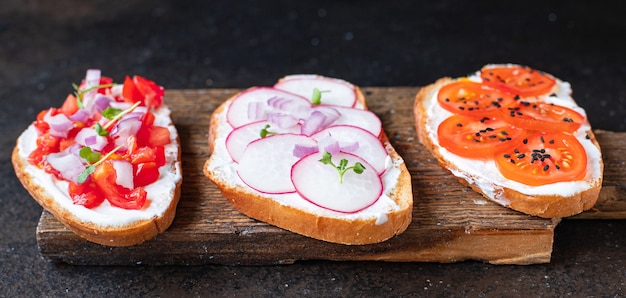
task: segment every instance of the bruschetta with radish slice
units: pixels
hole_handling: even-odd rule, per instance
[[[37,118],[18,138],[12,156],[12,162],[17,176],[25,188],[40,205],[51,213],[62,223],[78,235],[89,241],[108,246],[130,246],[149,240],[168,229],[174,218],[179,197],[182,178],[180,141],[167,105],[163,101],[164,89],[152,81],[140,76],[127,77],[122,84],[117,84],[110,78],[101,75],[101,70],[90,69],[80,84],[74,86],[76,92],[68,96],[60,108],[51,108],[40,112]]]
[[[212,115],[209,130],[209,147],[211,154],[204,167],[204,173],[221,191],[236,209],[253,218],[302,235],[329,242],[356,245],[382,242],[405,231],[411,220],[413,198],[410,175],[402,159],[390,144],[377,116],[366,108],[364,96],[358,87],[343,80],[316,75],[291,75],[280,79],[274,86],[252,87],[233,96],[216,109]]]

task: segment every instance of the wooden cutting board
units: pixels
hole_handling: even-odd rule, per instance
[[[466,260],[478,260],[496,264],[529,264],[550,262],[555,228],[560,221],[528,216],[489,202],[445,172],[417,140],[413,123],[412,104],[419,87],[363,87],[370,109],[380,117],[393,145],[403,157],[413,178],[414,202],[413,221],[404,233],[383,243],[359,246],[349,246],[329,243],[301,236],[249,218],[235,210],[212,183],[202,175],[203,164],[209,156],[207,145],[209,118],[213,110],[240,89],[172,90],[166,92],[166,102],[171,106],[173,119],[181,137],[183,174],[182,194],[174,222],[166,232],[145,243],[130,247],[107,247],[84,241],[67,229],[48,212],[43,212],[38,225],[36,234],[41,254],[48,259],[74,264],[97,265],[143,265],[200,264],[251,265],[288,264],[296,261],[317,259],[343,261],[368,260],[448,263]],[[605,159],[605,176],[604,186],[594,210],[573,217],[583,219],[626,218],[626,133],[596,131]]]

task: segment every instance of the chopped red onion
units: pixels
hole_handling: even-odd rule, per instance
[[[90,115],[89,114],[85,109],[78,109],[74,114],[69,117],[70,120],[74,122],[86,122],[89,118]]]
[[[142,123],[140,117],[122,117],[114,126],[111,131],[110,136],[116,138],[115,142],[116,146],[123,145],[122,149],[126,150],[125,149],[127,144],[126,140],[131,136],[136,135],[140,128]]]
[[[302,158],[311,154],[318,152],[318,147],[316,146],[308,146],[304,145],[296,144],[293,151],[293,155],[298,158]]]
[[[76,142],[81,145],[91,147],[92,150],[97,151],[101,151],[108,144],[108,140],[106,137],[98,135],[94,128],[90,127],[87,127],[80,130],[77,134],[75,138]]]
[[[117,184],[128,189],[134,189],[134,183],[133,178],[134,176],[133,171],[133,167],[131,163],[125,160],[112,160],[112,165],[115,170],[116,174],[116,184]]]
[[[94,102],[94,106],[97,112],[102,112],[105,110],[109,107],[111,102],[115,100],[112,98],[106,95],[101,94],[97,93],[95,97]]]
[[[267,116],[267,120],[271,123],[279,127],[280,128],[288,128],[294,126],[298,124],[298,119],[297,119],[293,116],[285,114],[279,113],[269,113]]]
[[[327,117],[324,113],[317,111],[313,111],[309,117],[305,120],[301,127],[301,133],[307,136],[310,136],[315,133],[323,129],[323,125],[326,121]]]
[[[359,149],[359,143],[356,141],[354,141],[354,142],[343,145],[340,146],[340,151],[344,152],[349,153],[353,152]]]
[[[84,160],[76,154],[72,153],[73,150],[66,149],[66,150],[56,153],[51,153],[46,156],[46,160],[51,167],[58,171],[63,178],[70,181],[77,182],[77,178],[85,169]]]
[[[339,153],[340,149],[339,142],[335,140],[334,141],[328,144],[324,147],[324,151],[334,155],[335,154]]]
[[[265,112],[264,110],[263,103],[261,102],[250,102],[248,105],[248,119],[252,121],[263,120],[265,116]]]
[[[44,121],[49,124],[50,128],[50,135],[57,137],[67,138],[68,132],[73,128],[73,123],[68,117],[61,113],[50,117],[50,110],[44,116]]]
[[[341,117],[341,113],[336,109],[328,106],[317,106],[314,110],[323,113],[327,117],[325,122],[322,125],[323,129],[329,126],[335,122],[335,121]]]

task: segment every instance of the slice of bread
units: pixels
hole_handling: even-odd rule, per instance
[[[208,141],[211,154],[204,167],[204,173],[220,190],[236,209],[250,217],[302,235],[329,242],[352,245],[376,243],[386,240],[405,231],[411,221],[413,197],[410,175],[402,159],[394,149],[383,131],[378,136],[388,154],[387,161],[387,169],[382,176],[384,183],[384,191],[374,204],[357,212],[339,212],[320,207],[302,198],[298,193],[278,194],[272,195],[255,190],[245,184],[237,174],[238,164],[234,162],[225,147],[226,138],[233,128],[227,121],[227,114],[232,102],[246,90],[227,100],[214,111],[211,117]],[[350,84],[356,94],[357,103],[354,105],[363,109],[366,105],[363,95],[359,88]],[[332,200],[342,200],[338,196]]]
[[[160,167],[158,180],[143,187],[147,193],[146,202],[143,207],[137,210],[131,210],[115,207],[106,200],[98,206],[90,209],[73,203],[68,191],[68,182],[48,173],[41,167],[29,163],[29,156],[37,147],[36,143],[39,132],[33,123],[19,136],[12,154],[12,162],[17,176],[25,188],[40,205],[55,216],[63,224],[79,236],[94,243],[110,246],[128,246],[138,244],[153,238],[168,229],[174,219],[181,192],[182,175],[180,142],[176,129],[170,117],[170,108],[163,104],[151,112],[155,115],[154,125],[165,127],[169,131],[170,141],[164,148],[166,161],[164,165]]]
[[[509,180],[499,172],[493,160],[474,160],[451,153],[440,145],[438,139],[438,127],[440,123],[452,114],[440,106],[437,99],[437,94],[442,87],[455,81],[468,79],[477,82],[481,82],[478,72],[465,78],[455,78],[444,77],[432,84],[424,87],[417,93],[414,105],[414,111],[416,131],[420,141],[437,159],[441,166],[455,176],[462,183],[469,186],[490,200],[499,204],[527,214],[547,218],[557,218],[571,216],[591,208],[597,200],[602,183],[603,164],[599,145],[587,120],[583,124],[574,134],[585,149],[587,154],[587,172],[583,180],[556,183],[537,186],[532,186]],[[540,100],[556,101],[585,115],[584,110],[576,104],[572,97],[569,83],[560,80],[555,78],[556,84],[551,92],[545,95],[539,96]],[[484,68],[496,67],[501,65],[488,65]],[[508,64],[509,68],[517,65]]]

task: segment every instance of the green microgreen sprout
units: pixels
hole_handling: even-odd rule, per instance
[[[264,138],[270,134],[277,134],[276,132],[272,132],[267,129],[271,127],[270,126],[269,124],[266,124],[263,129],[260,130],[260,137],[263,138]]]
[[[91,174],[95,171],[96,167],[106,160],[111,156],[118,150],[124,146],[123,144],[112,150],[103,157],[101,159],[99,158],[101,154],[97,152],[93,152],[90,147],[83,147],[79,152],[80,156],[84,158],[89,164],[81,174],[77,178],[77,182],[80,184],[84,183]]]
[[[139,106],[141,102],[137,100],[132,106],[127,109],[122,111],[118,109],[112,109],[106,108],[105,113],[108,109],[110,111],[106,113],[112,118],[105,116],[107,118],[111,120],[103,126],[98,123],[95,124],[95,129],[98,135],[103,136],[108,136],[109,132],[106,130],[109,128],[119,119],[133,110],[138,106]],[[104,111],[103,114],[104,117]]]
[[[319,90],[318,88],[314,88],[313,90],[313,94],[311,99],[311,103],[314,105],[318,105],[321,104],[321,96],[323,92],[330,92],[330,90]]]
[[[322,159],[318,160],[324,164],[333,166],[338,172],[340,179],[340,183],[343,183],[343,176],[347,171],[352,170],[357,174],[362,174],[366,168],[364,165],[357,161],[353,166],[348,167],[348,159],[341,159],[338,166],[332,160],[332,155],[328,152],[324,152]]]
[[[72,85],[77,102],[77,106],[82,109],[83,108],[84,108],[83,102],[83,98],[84,94],[89,92],[95,90],[103,88],[107,88],[115,86],[115,83],[97,85],[83,90],[79,90],[80,86],[74,83]]]

